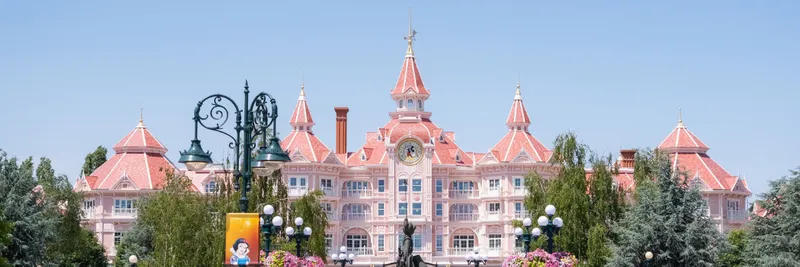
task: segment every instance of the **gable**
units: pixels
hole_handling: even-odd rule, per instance
[[[695,176],[691,181],[689,184],[694,187],[701,191],[710,191],[710,187],[701,179],[699,175],[695,175]]]
[[[343,164],[339,159],[334,153],[328,153],[328,155],[322,162],[322,163],[335,164]]]
[[[139,189],[135,184],[129,177],[127,173],[123,173],[117,183],[112,186],[111,189],[114,190],[137,190]]]
[[[531,156],[524,150],[526,149],[522,149],[510,162],[515,163],[533,163],[535,162]]]
[[[298,150],[294,150],[296,151],[291,155],[291,161],[294,162],[299,162],[306,163],[310,162],[305,155],[302,154],[299,149]]]
[[[489,153],[488,153],[478,162],[479,166],[481,164],[498,164],[499,162],[494,156],[491,152]]]
[[[744,185],[741,179],[737,179],[736,183],[733,188],[732,191],[736,192],[749,193],[749,191]]]

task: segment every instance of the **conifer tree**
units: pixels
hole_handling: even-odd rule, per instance
[[[789,175],[774,181],[770,181],[770,190],[760,196],[763,200],[758,203],[767,210],[765,217],[753,216],[750,225],[751,229],[744,258],[747,266],[763,266],[767,267],[778,266],[800,266],[800,167],[790,171]]]

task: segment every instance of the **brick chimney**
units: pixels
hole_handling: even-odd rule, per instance
[[[347,114],[349,111],[349,107],[334,107],[336,115],[336,154],[347,154]]]
[[[620,162],[617,163],[619,163],[621,168],[634,168],[635,155],[636,151],[635,149],[624,149],[620,150]]]

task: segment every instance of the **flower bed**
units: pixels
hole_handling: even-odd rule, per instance
[[[502,267],[572,267],[577,264],[577,259],[569,253],[565,252],[555,252],[551,254],[541,249],[538,249],[523,255],[514,255],[510,256],[504,260]]]
[[[284,251],[273,251],[263,259],[264,265],[270,267],[324,267],[324,262],[320,257],[316,256],[311,256],[303,258],[295,256],[291,253]],[[261,255],[264,256],[263,250]]]

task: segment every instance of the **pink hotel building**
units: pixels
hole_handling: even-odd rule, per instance
[[[522,204],[526,192],[523,186],[523,177],[534,170],[549,179],[559,168],[547,162],[552,152],[529,132],[531,121],[523,102],[518,84],[506,123],[509,131],[486,153],[466,152],[456,144],[456,134],[434,125],[425,103],[431,94],[420,77],[410,37],[408,44],[401,72],[391,95],[397,108],[389,114],[389,121],[374,132],[367,133],[365,142],[353,152],[347,152],[347,107],[336,107],[336,151],[329,149],[314,133],[314,124],[303,87],[290,121],[293,130],[283,138],[282,147],[288,150],[292,159],[282,170],[291,197],[301,196],[310,190],[320,189],[326,193],[323,205],[330,222],[326,231],[326,242],[330,249],[346,246],[357,256],[356,263],[379,263],[392,261],[397,254],[402,222],[406,217],[418,227],[414,237],[415,251],[427,260],[441,263],[458,262],[477,245],[492,261],[513,253],[522,245],[515,242],[511,221],[528,215]],[[136,219],[136,199],[158,189],[165,178],[160,169],[178,169],[165,155],[167,148],[155,138],[140,120],[139,124],[113,147],[116,154],[91,174],[78,180],[74,190],[86,192],[84,225],[95,232],[111,259],[116,255],[115,246]],[[706,154],[709,148],[680,122],[657,148],[669,153],[676,166],[690,173],[693,183],[701,188],[709,207],[708,213],[721,231],[740,227],[748,218],[745,205],[750,192],[744,179],[727,172]],[[212,192],[216,185],[215,177],[223,171],[220,165],[212,165],[199,172],[180,170],[194,181],[194,189],[199,192]],[[622,150],[618,162],[622,168],[616,183],[621,190],[632,190],[633,150]],[[541,206],[532,217],[544,214]]]

